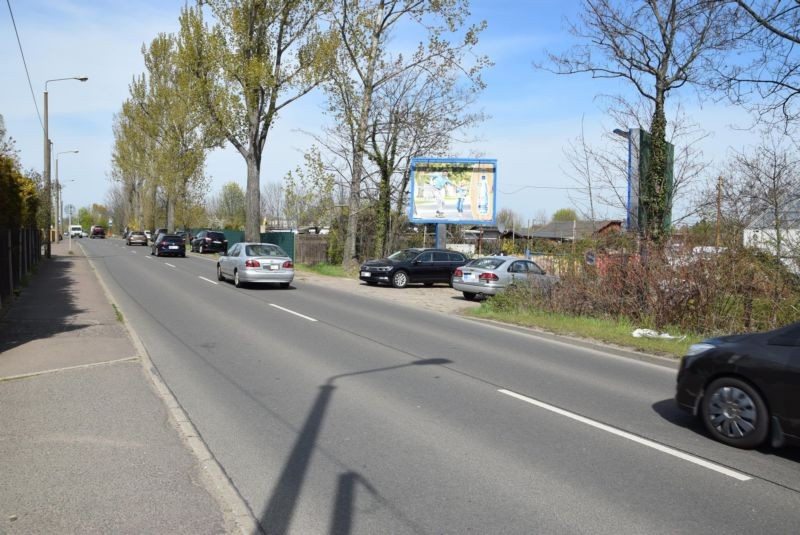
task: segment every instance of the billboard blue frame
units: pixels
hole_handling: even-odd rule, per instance
[[[494,225],[496,220],[496,208],[498,165],[496,159],[472,158],[412,158],[411,162],[409,216],[409,220],[414,223],[430,223],[484,225]]]

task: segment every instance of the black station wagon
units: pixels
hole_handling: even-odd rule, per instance
[[[454,270],[467,262],[467,258],[462,253],[440,249],[431,249],[411,248],[395,252],[387,258],[378,260],[370,260],[363,263],[360,268],[360,279],[368,284],[373,285],[380,283],[390,284],[396,288],[402,288],[411,283],[422,283],[428,286],[438,283],[450,283]]]

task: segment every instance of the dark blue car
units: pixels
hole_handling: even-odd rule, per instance
[[[162,234],[156,238],[151,247],[151,255],[161,256],[164,255],[185,257],[186,253],[185,244],[183,238],[177,235]]]

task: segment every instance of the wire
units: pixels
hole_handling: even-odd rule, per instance
[[[14,16],[10,3],[10,0],[6,0],[11,18],[23,63],[32,97],[39,121],[42,128],[44,131],[44,127],[42,119],[38,106],[32,85],[28,68],[21,43]]]
[[[590,188],[586,186],[576,186],[572,187],[558,186],[543,186],[525,185],[527,186],[522,186],[512,191],[505,191],[498,189],[499,193],[506,195],[515,194],[526,189],[539,189],[556,190],[579,191],[589,191]],[[608,189],[622,189],[624,186],[617,188],[613,186],[603,185],[592,186],[591,190]],[[515,186],[514,184],[510,184],[508,185]]]

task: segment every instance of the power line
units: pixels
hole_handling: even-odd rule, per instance
[[[524,186],[521,186],[512,191],[497,190],[502,194],[508,195],[517,193],[526,189],[540,189],[555,190],[578,191],[588,191],[591,189],[586,186],[576,186],[572,187],[562,186],[543,186],[528,185]],[[598,185],[592,187],[591,190],[608,189],[620,189],[625,186],[616,187],[607,185]],[[514,184],[507,184],[511,186],[517,186]]]
[[[14,16],[10,3],[10,0],[6,0],[18,44],[24,67],[26,72],[27,79],[31,94],[40,124],[40,125],[44,131],[43,123],[32,85],[26,61],[21,43]]]

